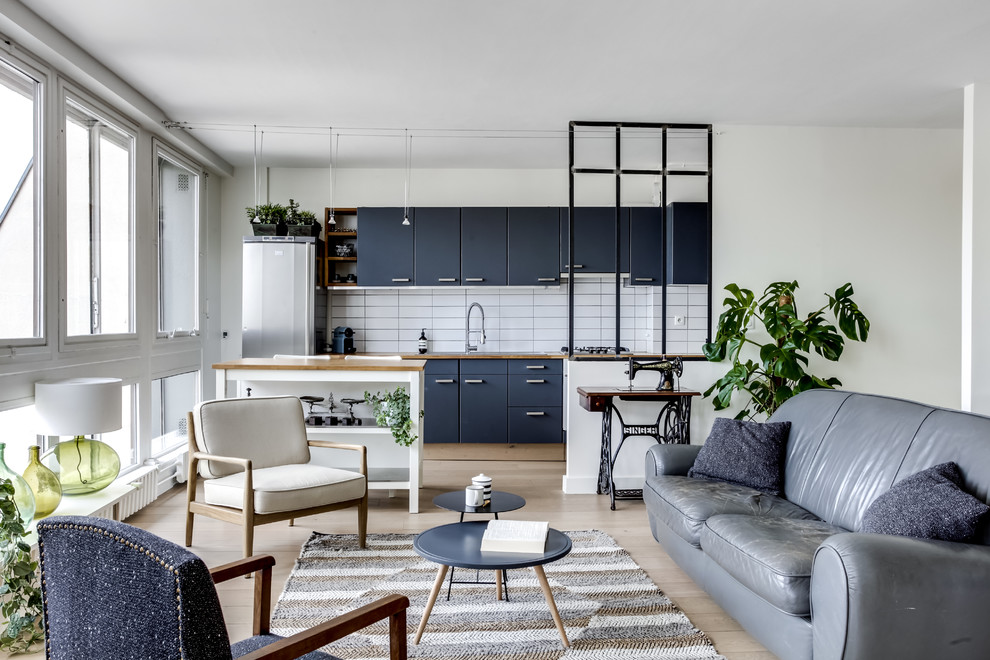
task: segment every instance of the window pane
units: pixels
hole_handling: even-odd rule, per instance
[[[28,463],[28,447],[39,443],[40,439],[37,434],[38,424],[33,405],[31,405],[0,412],[0,427],[3,431],[0,441],[6,444],[4,459],[8,467],[19,474],[23,472]]]
[[[41,337],[40,280],[37,199],[34,173],[39,160],[35,151],[37,126],[35,119],[39,82],[0,62],[0,258],[4,275],[0,281],[0,339]]]
[[[154,380],[152,384],[152,455],[156,456],[170,449],[187,443],[186,414],[192,410],[198,399],[198,372],[189,372]]]
[[[198,329],[197,301],[197,284],[198,191],[199,178],[195,173],[163,157],[158,156],[160,221],[159,230],[159,330],[164,332]]]
[[[66,188],[67,210],[66,224],[67,250],[67,331],[69,336],[132,333],[132,236],[133,226],[132,199],[133,137],[112,126],[106,119],[76,103],[66,100]]]
[[[117,453],[120,459],[121,471],[137,463],[137,453],[135,444],[136,436],[133,426],[134,414],[134,386],[125,384],[122,388],[122,428],[116,431],[100,434],[95,437],[112,447]]]

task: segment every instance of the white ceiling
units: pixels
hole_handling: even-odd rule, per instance
[[[193,136],[235,165],[252,162],[255,124],[265,134],[261,157],[265,165],[325,166],[329,149],[328,126],[340,129],[339,165],[353,167],[402,167],[405,128],[412,134],[414,167],[567,167],[567,122],[585,120],[839,126],[962,127],[962,86],[990,79],[990,3],[985,0],[597,0],[279,0],[170,0],[164,4],[145,0],[21,0],[25,5],[124,79],[176,121],[191,123]]]

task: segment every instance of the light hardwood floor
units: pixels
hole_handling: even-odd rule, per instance
[[[519,494],[528,501],[523,509],[502,515],[506,518],[546,520],[559,530],[599,529],[611,535],[709,638],[728,660],[774,660],[774,656],[751,637],[680,570],[652,537],[643,501],[619,501],[615,512],[609,510],[608,496],[563,494],[560,487],[565,463],[557,461],[468,461],[428,460],[424,462],[424,486],[420,493],[420,514],[409,514],[407,497],[403,490],[390,499],[384,491],[372,491],[368,519],[368,533],[417,533],[434,526],[456,521],[458,514],[436,508],[432,503],[433,497],[443,492],[462,489],[480,471],[493,477],[493,488]],[[304,541],[313,530],[328,533],[356,533],[356,513],[353,509],[300,519],[293,528],[282,522],[256,528],[255,554],[273,554],[277,560],[272,593],[278,596]],[[192,549],[211,567],[240,558],[240,527],[197,516]],[[182,545],[184,538],[184,488],[177,487],[126,521]],[[252,592],[250,580],[236,580],[218,587],[231,639],[236,640],[249,636]]]

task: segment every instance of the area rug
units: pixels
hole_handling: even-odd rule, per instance
[[[365,550],[358,548],[356,535],[329,535],[316,533],[306,542],[271,616],[274,634],[290,635],[391,593],[406,594],[412,604],[408,610],[409,657],[445,660],[599,660],[673,659],[682,660],[722,660],[704,633],[697,630],[610,535],[596,531],[567,532],[574,545],[570,555],[544,567],[571,646],[564,648],[532,568],[508,571],[509,601],[496,601],[493,585],[454,584],[451,599],[446,601],[446,586],[438,598],[419,646],[411,644],[439,567],[416,554],[412,545],[415,534],[368,534]],[[381,622],[324,648],[340,658],[388,659],[388,628]],[[455,580],[475,580],[475,572],[457,568]],[[480,574],[480,580],[493,580],[492,575]]]

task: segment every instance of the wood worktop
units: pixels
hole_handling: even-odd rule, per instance
[[[246,369],[269,370],[315,370],[338,371],[423,371],[426,360],[414,359],[390,360],[371,357],[334,355],[321,355],[309,357],[255,358],[242,358],[213,364],[212,368],[217,370],[224,369],[231,370]]]

